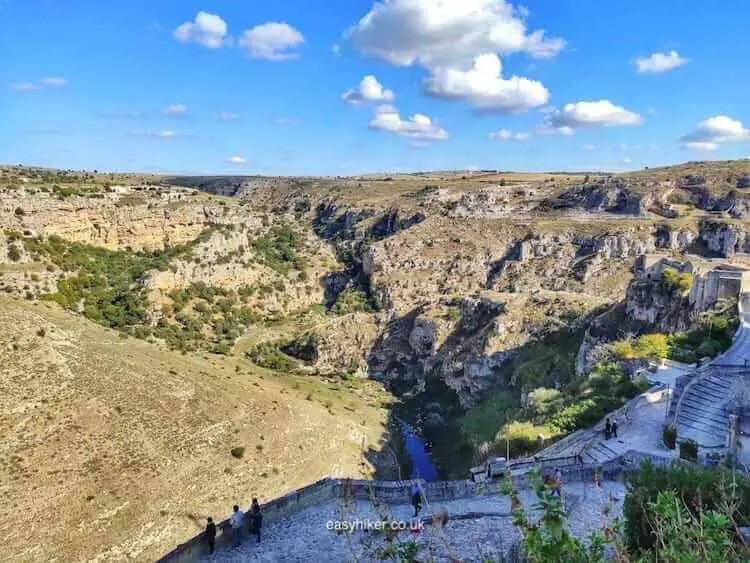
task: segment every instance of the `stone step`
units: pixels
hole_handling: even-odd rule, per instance
[[[712,420],[707,420],[699,415],[689,415],[684,412],[683,411],[677,421],[678,425],[678,431],[680,426],[696,427],[718,432],[725,432],[728,428],[728,421],[724,422]]]
[[[696,401],[684,401],[682,405],[681,411],[678,417],[678,421],[684,417],[691,419],[697,419],[715,423],[721,425],[725,425],[728,419],[723,408],[720,411],[715,409],[711,410],[706,409],[704,405],[696,404]]]

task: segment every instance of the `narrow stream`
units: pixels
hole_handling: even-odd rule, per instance
[[[404,439],[406,451],[412,463],[412,479],[419,478],[429,482],[438,480],[438,472],[430,457],[424,442],[423,438],[416,433],[412,425],[405,422],[401,421],[401,431]]]

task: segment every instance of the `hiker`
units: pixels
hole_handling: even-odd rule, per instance
[[[605,440],[609,440],[610,438],[611,432],[612,426],[611,428],[611,423],[609,418],[606,419],[605,429],[604,434],[605,432]]]
[[[232,531],[232,541],[234,546],[238,546],[241,541],[241,533],[244,513],[240,510],[238,505],[233,505],[233,512],[230,518],[230,523]]]
[[[261,543],[262,513],[257,498],[253,498],[251,507],[250,512],[250,522],[257,539],[257,543]]]
[[[418,516],[419,512],[421,509],[422,493],[422,489],[419,481],[415,480],[412,485],[411,488],[412,505],[413,505],[415,511],[414,513],[414,517]]]
[[[614,420],[611,428],[613,437],[616,438],[618,437],[617,432],[618,425],[616,420]]]
[[[208,517],[205,532],[206,541],[207,541],[209,549],[209,553],[213,555],[215,548],[215,541],[217,529],[212,517]]]

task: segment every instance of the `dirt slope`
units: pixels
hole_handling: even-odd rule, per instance
[[[196,532],[209,514],[223,518],[233,502],[247,503],[251,497],[269,498],[328,474],[360,475],[370,467],[362,462],[362,444],[377,448],[385,412],[367,403],[380,405],[386,397],[368,381],[343,392],[324,382],[268,375],[239,360],[180,355],[133,338],[126,339],[50,304],[0,298],[0,435],[0,536],[4,541],[2,560],[15,561],[153,560]],[[229,451],[238,445],[247,448],[243,458],[237,460]]]

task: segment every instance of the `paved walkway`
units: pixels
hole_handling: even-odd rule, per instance
[[[239,547],[207,556],[201,561],[208,562],[234,562],[251,561],[274,562],[313,562],[380,561],[375,552],[387,545],[382,533],[368,532],[339,533],[328,529],[328,521],[379,520],[378,512],[369,501],[356,501],[347,506],[333,501],[301,511],[292,518],[269,525],[263,531],[263,541],[258,545],[253,538],[247,539]],[[416,538],[419,542],[421,559],[431,554],[435,561],[450,561],[451,554],[466,562],[484,560],[488,557],[497,558],[521,538],[520,533],[511,523],[509,498],[501,495],[488,496],[434,503],[430,507],[434,514],[444,507],[453,518],[444,528],[427,526],[417,535],[407,530],[398,535],[404,539]],[[573,483],[565,486],[566,495],[577,500],[572,505],[569,522],[572,532],[583,538],[622,514],[622,502],[626,493],[624,485],[613,481],[605,481],[600,489],[589,483]],[[411,505],[384,505],[382,510],[409,524],[413,513]],[[536,497],[533,492],[526,490],[519,495],[525,507],[533,505]]]

